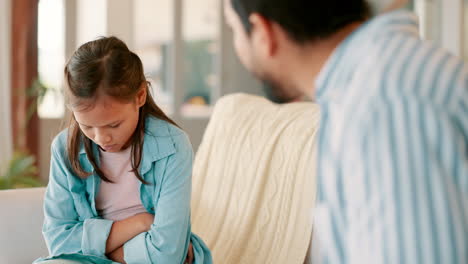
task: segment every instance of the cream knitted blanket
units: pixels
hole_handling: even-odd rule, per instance
[[[217,104],[196,157],[194,165],[192,204],[192,215],[193,231],[203,239],[212,251],[214,263],[231,264],[277,263],[282,264],[303,264],[311,238],[313,210],[316,192],[315,153],[316,135],[319,117],[319,110],[317,105],[310,103],[298,103],[282,105],[273,104],[263,98],[241,94],[223,97]]]

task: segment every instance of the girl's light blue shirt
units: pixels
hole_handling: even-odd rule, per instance
[[[212,259],[210,251],[200,238],[191,233],[190,214],[191,183],[193,152],[189,139],[183,131],[167,122],[148,116],[146,123],[143,147],[143,155],[140,167],[140,174],[150,185],[141,184],[140,191],[142,203],[149,213],[155,214],[155,219],[150,231],[138,235],[124,244],[124,259],[128,264],[139,263],[152,263],[165,264],[184,263],[190,241],[193,245],[196,264],[212,264]],[[85,180],[74,175],[67,157],[67,142],[68,130],[64,130],[54,139],[51,149],[51,162],[49,182],[45,196],[44,208],[45,218],[43,228],[43,234],[51,256],[36,260],[36,262],[53,258],[64,258],[80,260],[88,260],[94,263],[114,263],[105,256],[106,243],[113,221],[101,218],[96,211],[95,201],[101,180],[92,167],[83,147],[79,151],[80,162],[85,170],[94,172]],[[93,144],[94,157],[98,157],[98,147]]]

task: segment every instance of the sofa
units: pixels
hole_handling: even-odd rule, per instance
[[[41,233],[43,220],[43,200],[45,188],[31,188],[27,189],[9,190],[0,191],[0,264],[17,264],[30,263],[40,256],[44,256],[48,254],[47,248],[44,241]]]
[[[251,263],[303,264],[308,251],[312,230],[313,207],[315,202],[315,147],[319,116],[318,106],[311,103],[297,103],[282,105],[274,104],[261,97],[242,94],[235,94],[221,98],[217,103],[194,161],[192,200],[192,231],[202,237],[213,252],[214,263],[232,264]],[[41,232],[43,217],[42,205],[45,188],[24,189],[0,191],[0,264],[15,264],[30,263],[38,257],[48,254]]]

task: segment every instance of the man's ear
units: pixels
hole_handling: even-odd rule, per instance
[[[136,99],[136,103],[138,107],[138,108],[143,106],[146,102],[147,96],[148,85],[145,81],[144,84],[141,85],[139,91],[137,92]]]
[[[250,36],[252,45],[265,56],[269,57],[275,54],[277,50],[278,42],[277,32],[275,30],[274,26],[272,22],[261,15],[257,13],[250,14],[249,20],[252,25],[252,30]]]

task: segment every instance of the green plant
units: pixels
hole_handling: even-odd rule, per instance
[[[37,172],[37,168],[35,165],[35,157],[22,152],[15,152],[6,169],[3,175],[0,176],[0,190],[9,189],[23,188],[30,187],[39,187],[44,185],[41,181],[36,178]]]
[[[53,92],[53,89],[50,88],[44,85],[39,79],[35,79],[32,84],[31,87],[28,88],[26,92],[26,96],[31,99],[31,103],[28,108],[26,117],[27,123],[28,123],[34,113],[37,112],[38,107],[41,102],[42,102],[44,98],[47,93]]]
[[[36,157],[25,152],[16,150],[11,159],[8,163],[3,175],[1,175],[4,170],[0,170],[0,190],[22,188],[45,186],[38,178],[38,170],[36,164]],[[26,92],[26,96],[32,100],[27,110],[25,127],[21,129],[20,133],[25,133],[28,124],[33,115],[37,110],[38,105],[43,99],[45,95],[50,89],[42,84],[39,79],[35,79]]]

